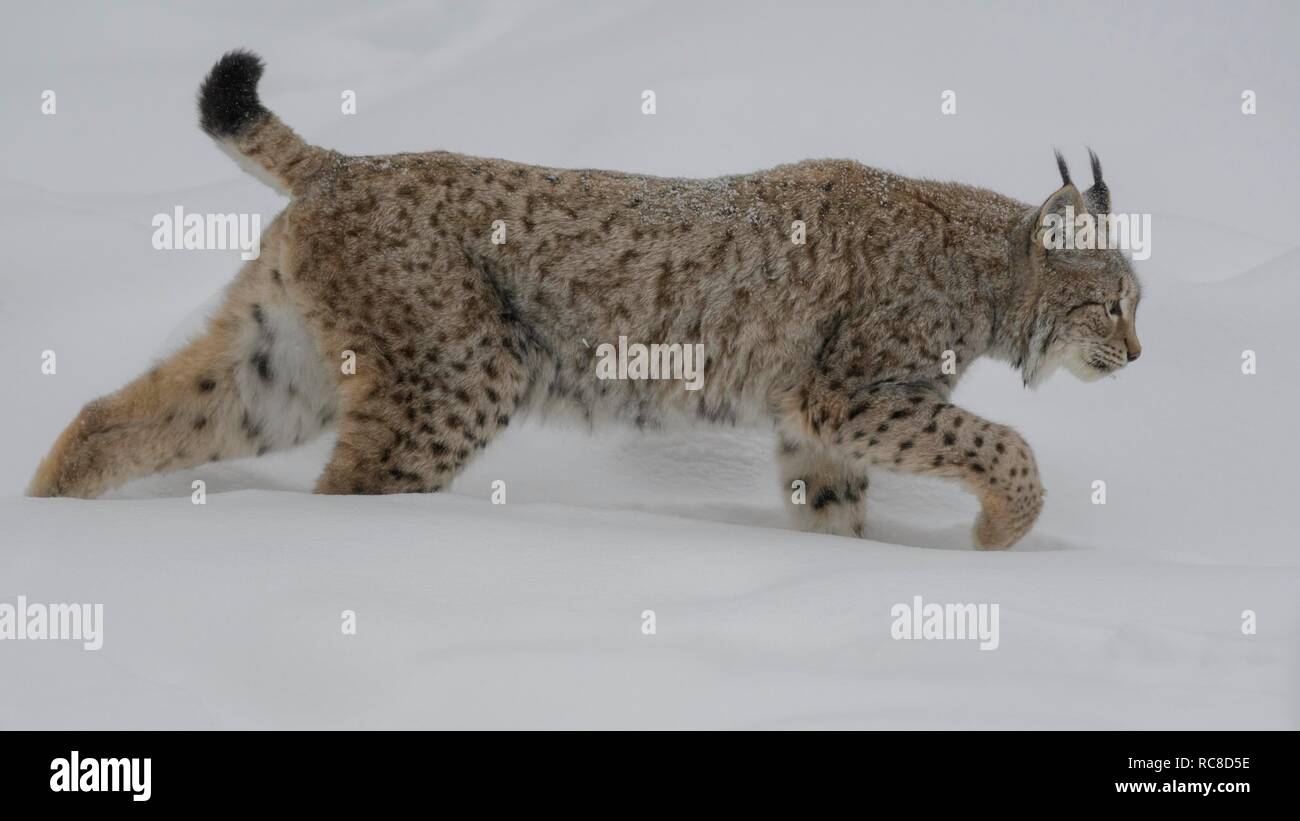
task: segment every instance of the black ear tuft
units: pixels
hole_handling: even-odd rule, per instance
[[[217,138],[235,136],[246,127],[269,113],[260,103],[257,93],[257,85],[263,71],[263,63],[257,55],[245,50],[234,50],[226,54],[215,64],[200,87],[199,98],[200,125],[206,133]]]
[[[1064,158],[1060,151],[1054,149],[1056,159],[1058,167],[1062,180],[1062,185],[1067,185],[1071,183],[1068,167]]]
[[[1101,163],[1097,155],[1089,148],[1089,154],[1093,178],[1093,185],[1085,193],[1085,197],[1092,211],[1099,214],[1106,214],[1110,212],[1110,191],[1103,180]]]

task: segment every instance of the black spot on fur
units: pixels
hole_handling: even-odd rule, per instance
[[[270,366],[269,357],[266,352],[256,352],[249,362],[255,367],[259,377],[264,381],[271,382],[273,378]]]
[[[813,501],[812,506],[815,510],[820,510],[824,508],[829,504],[838,503],[839,499],[838,495],[834,489],[826,488],[820,491]]]
[[[235,50],[226,54],[215,64],[200,87],[199,98],[200,125],[205,132],[216,138],[233,137],[270,113],[260,102],[256,89],[264,67],[259,57],[246,50]]]
[[[249,440],[255,440],[260,436],[261,430],[261,422],[253,420],[246,410],[241,417],[241,427]]]
[[[215,380],[209,378],[205,378],[199,381],[198,386],[199,391],[206,393],[214,390],[216,386]]]

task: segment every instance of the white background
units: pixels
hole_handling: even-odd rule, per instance
[[[96,653],[70,642],[0,641],[0,727],[1296,727],[1300,722],[1300,580],[1295,312],[1300,302],[1300,239],[1294,206],[1300,185],[1300,11],[1291,3],[888,3],[620,3],[206,3],[22,4],[6,10],[0,54],[0,601],[103,602],[106,644]],[[116,389],[196,331],[239,264],[238,253],[153,251],[151,217],[162,211],[262,212],[265,225],[285,201],[237,169],[196,127],[196,85],[222,51],[243,45],[266,58],[262,100],[310,141],[352,153],[445,149],[551,165],[695,177],[742,172],[808,157],[842,156],[911,175],[967,181],[1037,204],[1059,184],[1050,149],[1059,145],[1086,180],[1086,144],[1102,155],[1116,210],[1153,213],[1153,256],[1137,266],[1146,291],[1137,320],[1145,355],[1116,378],[1086,386],[1063,374],[1033,393],[1004,365],[981,362],[954,397],[973,411],[1017,427],[1034,446],[1049,494],[1038,528],[1009,554],[970,550],[975,501],[947,484],[878,474],[869,495],[868,541],[802,534],[786,529],[768,434],[705,429],[664,435],[511,428],[444,495],[328,499],[308,494],[330,445],[141,480],[100,501],[22,499],[38,459],[85,401]],[[917,594],[929,601],[999,603],[1002,644],[891,641],[889,608]],[[488,503],[492,480],[507,481],[508,505]],[[208,505],[190,505],[192,479],[207,481]],[[943,90],[957,91],[957,117],[939,115]],[[358,635],[340,635],[342,610],[358,612]],[[340,115],[342,90],[357,92],[357,116]],[[658,635],[641,635],[642,610],[658,613]],[[41,351],[57,352],[58,375],[41,375]],[[1244,349],[1258,352],[1259,374],[1240,373]],[[640,114],[642,90],[657,92],[658,114]],[[57,92],[57,115],[41,115],[42,90]],[[1258,635],[1241,634],[1244,609],[1258,613]],[[1258,114],[1241,114],[1242,90],[1258,94]],[[1107,481],[1108,504],[1090,503],[1095,479]]]

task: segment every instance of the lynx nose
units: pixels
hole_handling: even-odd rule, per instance
[[[1127,351],[1127,356],[1128,362],[1132,362],[1138,359],[1142,351],[1142,346],[1139,341],[1132,324],[1131,320],[1125,325],[1123,338],[1125,347]]]

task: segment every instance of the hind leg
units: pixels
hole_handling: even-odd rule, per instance
[[[782,478],[782,490],[786,500],[786,506],[801,530],[859,537],[863,535],[868,480],[864,469],[853,467],[836,458],[836,454],[815,440],[789,433],[780,433],[778,441],[777,456]],[[803,481],[802,501],[796,502],[795,481]]]
[[[301,443],[317,435],[333,416],[335,401],[333,377],[288,298],[278,273],[264,257],[246,264],[205,334],[119,391],[89,403],[58,439],[39,467],[29,487],[28,495],[94,497],[131,479],[154,473],[188,468],[216,460],[256,455]]]
[[[356,373],[342,380],[337,446],[316,487],[317,493],[376,494],[443,491],[468,461],[508,424],[527,391],[526,336],[501,295],[486,279],[486,274],[451,256],[438,262],[439,273],[426,279],[384,282],[380,277],[367,278],[378,291],[356,306],[354,300],[323,298],[328,310],[343,310],[346,320],[337,315],[322,331],[337,351],[352,350],[356,356]]]

